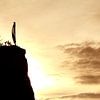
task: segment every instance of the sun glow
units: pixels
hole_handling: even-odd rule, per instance
[[[43,67],[42,63],[40,61],[29,56],[26,56],[26,57],[28,61],[28,67],[29,71],[28,72],[31,82],[31,84],[35,92],[37,92],[41,90],[46,89],[52,86],[53,84],[53,79],[46,75],[45,74],[42,69]]]

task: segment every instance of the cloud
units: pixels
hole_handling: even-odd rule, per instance
[[[73,98],[73,100],[77,98],[83,98],[87,99],[85,98],[92,99],[99,99],[100,97],[100,93],[78,93],[80,94],[70,95],[65,95],[61,96],[59,95],[55,97],[49,98],[44,99],[47,100],[61,100],[71,98]]]
[[[100,93],[81,93],[79,94],[67,96],[63,96],[60,98],[100,98]]]
[[[65,49],[64,53],[69,53],[73,55],[75,55],[79,57],[83,57],[81,58],[85,57],[89,57],[87,58],[92,57],[100,57],[98,54],[100,54],[100,48],[95,48],[90,45],[88,45],[84,44],[86,45],[81,45],[74,47],[72,46]],[[74,46],[75,46],[75,45],[74,44]]]
[[[76,77],[76,81],[77,79],[79,83],[86,84],[96,84],[100,83],[100,75],[96,76],[92,75],[88,75],[86,76],[82,76]]]
[[[75,44],[73,43],[59,46],[57,47],[61,49],[66,56],[66,60],[65,58],[64,61],[62,64],[63,67],[61,68],[67,68],[65,69],[73,71],[75,72],[74,77],[74,78],[76,81],[77,82],[83,84],[99,84],[100,82],[100,78],[99,80],[100,76],[100,43],[98,42],[99,43],[93,42],[85,42],[81,43],[75,43]]]

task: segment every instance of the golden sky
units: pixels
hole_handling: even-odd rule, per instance
[[[44,82],[40,87],[40,88],[45,85],[49,86],[49,85],[53,84],[56,91],[57,90],[68,91],[68,93],[73,93],[77,88],[77,93],[86,92],[83,88],[89,88],[87,92],[100,92],[98,89],[100,82],[100,72],[99,74],[100,68],[99,69],[100,64],[99,49],[100,43],[99,45],[100,35],[100,0],[1,0],[0,3],[0,34],[1,38],[3,41],[7,40],[11,40],[11,30],[13,22],[14,21],[16,21],[17,25],[17,44],[27,50],[27,54],[29,58],[31,64],[29,64],[30,66],[35,65],[38,67],[30,67],[31,70],[30,73],[34,72],[33,69],[37,70],[38,75],[40,75],[38,78],[40,78],[44,80],[48,79],[47,83]],[[34,83],[34,77],[35,79],[34,74],[31,74],[31,78],[33,79],[33,85]],[[41,74],[38,74],[42,72],[42,77]],[[38,82],[40,81],[36,79]],[[87,41],[89,42],[84,42]],[[60,87],[62,88],[57,88]]]

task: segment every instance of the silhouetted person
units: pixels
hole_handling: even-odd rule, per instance
[[[25,57],[25,52],[26,54],[25,50],[16,46],[1,46],[0,49],[0,100],[35,100],[34,95],[33,89],[32,89],[30,81],[28,75],[28,70],[27,59]]]

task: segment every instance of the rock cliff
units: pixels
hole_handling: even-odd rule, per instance
[[[31,85],[30,80],[28,76],[28,69],[27,58],[26,60],[25,55],[26,51],[23,49],[17,46],[1,46],[0,49],[0,100],[35,100],[34,95],[34,93]]]

